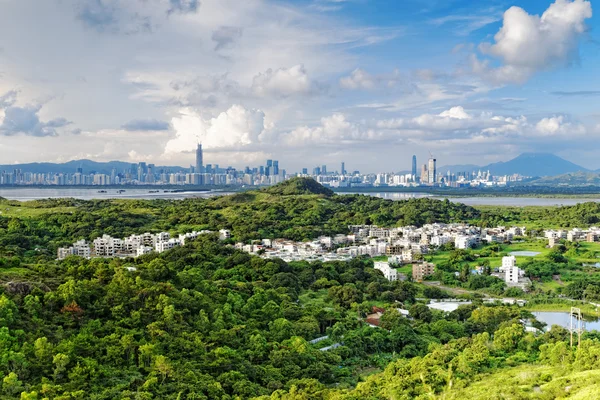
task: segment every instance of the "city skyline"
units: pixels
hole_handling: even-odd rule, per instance
[[[129,0],[67,1],[3,0],[0,21],[0,137],[0,158],[3,164],[34,162],[62,162],[75,159],[116,160],[183,166],[195,165],[196,145],[201,141],[205,159],[221,165],[256,165],[268,159],[286,160],[288,170],[312,169],[324,161],[339,168],[344,161],[350,170],[398,171],[398,159],[407,160],[402,169],[412,171],[411,155],[425,161],[430,151],[446,165],[490,163],[507,160],[523,152],[540,151],[555,153],[591,169],[600,168],[594,149],[600,134],[600,120],[593,100],[600,96],[600,81],[595,68],[600,59],[595,47],[598,16],[592,11],[596,0],[519,0],[512,7],[500,0],[474,4],[465,0],[442,2],[375,0],[249,0],[241,4],[234,0]]]

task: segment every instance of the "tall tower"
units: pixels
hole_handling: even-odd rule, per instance
[[[345,167],[345,162],[342,161],[341,164],[341,174],[344,175],[346,174]]]
[[[436,159],[431,156],[428,163],[428,183],[433,184],[437,183],[436,182],[437,176],[436,163]]]
[[[266,164],[265,173],[266,176],[271,176],[273,173],[273,160],[266,160]]]
[[[203,158],[202,144],[198,143],[196,151],[196,159],[195,172],[198,173],[204,173]]]
[[[412,160],[412,175],[415,180],[417,179],[417,159],[416,155],[413,155]]]

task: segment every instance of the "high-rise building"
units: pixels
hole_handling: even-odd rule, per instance
[[[267,176],[269,176],[273,174],[273,160],[268,160],[266,161],[265,174]]]
[[[308,168],[303,168],[302,170],[302,174],[304,175],[308,175]]]
[[[431,157],[429,160],[428,165],[428,183],[433,184],[435,184],[437,180],[436,159]]]
[[[421,177],[420,179],[422,183],[424,183],[428,182],[429,178],[427,166],[426,164],[423,164],[421,170]]]
[[[345,162],[342,161],[341,166],[341,174],[344,175],[345,175],[346,171],[345,170]]]
[[[327,175],[327,169],[326,165],[322,165],[321,168],[321,174],[323,175]]]
[[[416,155],[413,155],[412,160],[412,174],[414,179],[416,180],[417,178],[417,159]]]
[[[279,175],[279,165],[278,160],[273,160],[273,167],[272,172],[273,170],[273,175]]]
[[[198,173],[202,173],[204,172],[203,159],[203,155],[202,146],[200,143],[197,145],[196,154],[196,159],[195,172]]]

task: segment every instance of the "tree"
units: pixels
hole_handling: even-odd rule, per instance
[[[3,378],[3,382],[2,386],[3,392],[9,395],[14,396],[21,392],[23,389],[23,383],[19,379],[17,374],[11,371],[8,375]]]
[[[421,321],[426,322],[431,322],[433,316],[432,312],[429,307],[423,304],[416,304],[412,306],[411,306],[409,310],[409,315],[414,318]]]
[[[346,284],[343,286],[337,286],[331,287],[328,291],[329,297],[337,304],[345,308],[349,308],[354,303],[362,303],[362,293],[358,290],[354,284]]]

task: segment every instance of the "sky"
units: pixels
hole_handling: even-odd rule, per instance
[[[504,161],[526,152],[552,152],[588,168],[600,168],[598,153],[600,134],[600,41],[595,0],[463,1],[459,0],[0,0],[0,164],[35,162],[63,162],[76,159],[113,160],[187,166],[194,163],[196,143],[203,143],[205,163],[238,167],[264,165],[266,159],[279,159],[281,168],[291,172],[324,164],[335,171],[343,160],[348,171],[383,172],[409,170],[413,153],[421,165],[432,153],[439,165],[478,164]]]

